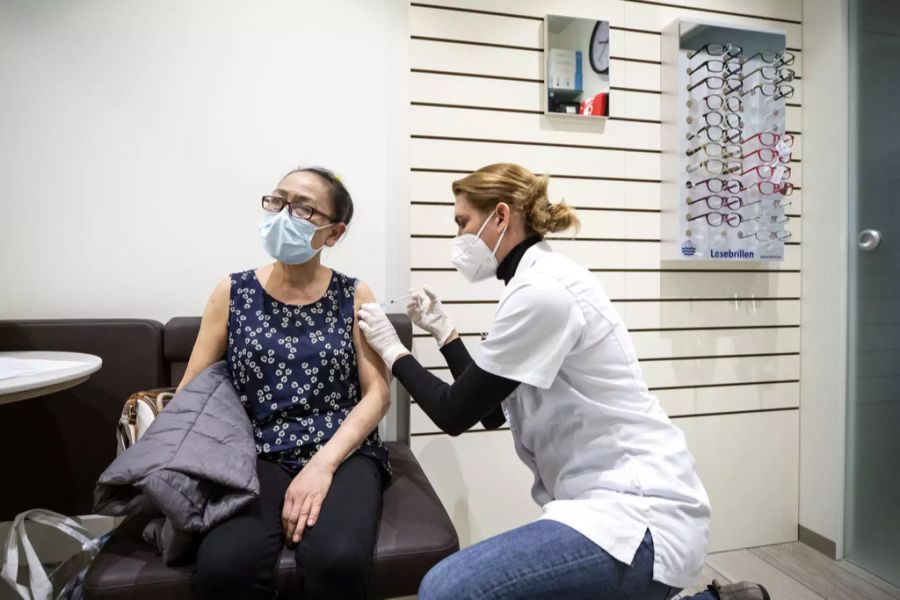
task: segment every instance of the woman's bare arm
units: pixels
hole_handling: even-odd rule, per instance
[[[390,403],[389,375],[385,365],[377,353],[369,345],[354,322],[353,339],[357,357],[361,394],[359,402],[352,410],[333,436],[314,457],[314,461],[323,462],[334,470],[361,445],[366,438],[378,425],[389,409]],[[374,301],[374,296],[370,288],[363,282],[359,282],[356,293],[354,314],[358,313],[358,309],[362,304]]]
[[[211,294],[203,313],[199,334],[195,343],[184,375],[177,388],[178,392],[198,374],[212,364],[221,359],[225,352],[227,341],[227,330],[231,280],[228,276],[218,284]]]

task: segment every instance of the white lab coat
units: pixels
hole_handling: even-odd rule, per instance
[[[646,387],[628,331],[594,275],[542,242],[528,249],[500,301],[495,319],[475,361],[483,370],[523,383],[504,403],[518,455],[534,474],[532,497],[544,510],[543,518],[555,520],[576,529],[622,563],[630,564],[648,528],[652,535],[655,549],[654,580],[681,589],[693,584],[704,563],[710,518],[709,500],[695,469],[682,432],[674,426]]]

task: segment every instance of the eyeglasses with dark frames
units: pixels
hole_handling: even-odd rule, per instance
[[[793,97],[794,93],[794,87],[788,84],[783,84],[781,80],[774,82],[769,82],[759,83],[746,90],[742,90],[740,95],[745,96],[749,94],[754,94],[758,91],[759,93],[767,98],[776,99]]]
[[[724,129],[718,126],[710,126],[706,125],[693,133],[687,133],[687,139],[692,140],[698,138],[701,134],[705,134],[708,139],[713,142],[718,142],[725,141],[731,143],[739,142],[741,135],[740,129],[734,128],[730,128]]]
[[[788,68],[779,68],[772,66],[766,65],[757,68],[749,73],[743,75],[744,80],[746,80],[758,73],[763,79],[768,81],[787,82],[793,81],[795,76],[795,70]]]
[[[699,71],[704,69],[709,73],[720,73],[725,72],[731,75],[740,75],[742,68],[742,63],[735,58],[723,60],[715,59],[709,59],[692,68],[687,68],[687,74],[690,76]]]
[[[741,55],[743,51],[741,47],[730,43],[708,43],[697,50],[689,54],[687,58],[691,60],[702,53],[705,53],[711,56],[721,56],[727,54],[730,56],[736,57]]]
[[[782,53],[772,50],[766,50],[757,53],[743,60],[744,64],[748,63],[756,59],[760,59],[761,61],[770,65],[777,65],[790,66],[794,64],[795,60],[795,55],[788,51]]]
[[[289,215],[295,218],[309,221],[316,214],[323,216],[331,223],[336,222],[333,217],[303,202],[289,202],[282,197],[270,195],[266,195],[261,198],[262,209],[272,213],[279,213],[285,206],[289,207]]]
[[[705,219],[707,223],[710,227],[719,227],[723,224],[733,227],[737,227],[747,220],[738,213],[723,213],[713,211],[694,216],[688,216],[688,222],[700,219]]]
[[[794,140],[794,136],[788,133],[782,134],[775,132],[758,132],[744,139],[740,142],[742,145],[758,139],[759,145],[766,147],[774,147],[782,141],[787,147],[793,147]]]
[[[741,128],[743,125],[740,115],[734,112],[727,112],[725,113],[712,110],[702,114],[700,118],[709,126],[720,126],[724,123],[728,128]],[[687,123],[691,125],[694,121],[694,117],[687,117]]]
[[[739,180],[733,179],[710,178],[695,183],[690,181],[686,182],[686,187],[689,189],[704,187],[710,192],[717,193],[724,191],[735,194],[743,190],[743,186]]]
[[[794,65],[795,61],[795,55],[791,52],[785,51],[780,58],[775,61],[776,66],[780,65],[785,66],[790,66]]]
[[[714,111],[721,110],[724,106],[724,109],[735,113],[743,111],[743,103],[741,97],[732,95],[726,96],[719,94],[713,93],[706,96],[702,100],[708,109]],[[689,108],[694,106],[695,100],[689,99],[687,103]]]
[[[693,205],[701,202],[705,202],[708,208],[712,211],[716,211],[725,208],[732,211],[739,210],[743,205],[743,201],[741,197],[736,195],[726,196],[715,194],[695,199],[687,198],[687,205]]]
[[[691,91],[704,84],[709,90],[715,90],[724,89],[723,95],[733,94],[741,91],[742,81],[739,76],[729,76],[724,78],[720,76],[708,76],[695,83],[687,85],[687,90]]]
[[[788,84],[778,86],[776,94],[772,96],[766,98],[766,100],[770,100],[775,101],[782,99],[788,99],[793,97],[795,93],[795,89],[792,85]]]

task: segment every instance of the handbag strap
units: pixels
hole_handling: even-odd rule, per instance
[[[53,591],[51,582],[35,551],[27,532],[26,522],[31,521],[51,527],[66,534],[79,542],[83,549],[90,549],[93,541],[87,529],[69,517],[44,509],[34,509],[18,514],[11,525],[7,538],[5,561],[0,576],[6,581],[26,600],[51,600]],[[24,552],[28,568],[29,586],[18,584],[19,555],[19,548]]]
[[[159,392],[156,399],[157,414],[163,411],[167,405],[175,395],[173,392]]]

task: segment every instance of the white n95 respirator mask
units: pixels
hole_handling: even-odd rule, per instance
[[[505,227],[492,251],[480,237],[483,231],[496,212],[496,208],[483,223],[477,234],[464,234],[456,237],[453,242],[453,254],[452,261],[457,270],[472,283],[483,280],[496,275],[498,264],[495,254],[506,232]]]

